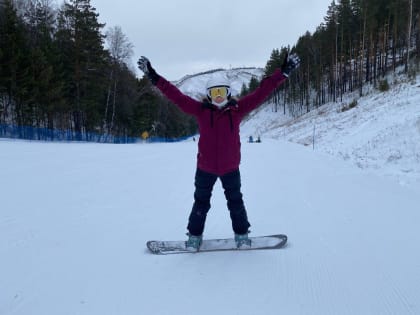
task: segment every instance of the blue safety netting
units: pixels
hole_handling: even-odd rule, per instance
[[[67,141],[65,142],[76,141],[94,142],[103,143],[119,143],[123,144],[126,143],[149,142],[174,142],[183,141],[191,137],[190,136],[174,138],[156,137],[150,137],[145,140],[139,137],[117,136],[107,134],[103,134],[91,132],[77,132],[73,130],[64,130],[44,128],[40,127],[20,126],[5,124],[0,124],[0,137],[4,138],[45,141]]]

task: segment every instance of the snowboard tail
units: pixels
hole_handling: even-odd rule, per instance
[[[235,240],[233,238],[221,239],[204,239],[198,252],[226,251],[241,250],[256,250],[279,249],[285,246],[287,242],[287,236],[283,234],[277,234],[275,235],[250,237],[251,243],[250,247],[247,246],[243,248],[237,248]],[[185,248],[185,241],[148,241],[147,244],[148,249],[154,254],[166,255],[167,254],[193,253],[197,253],[197,251],[192,251]]]

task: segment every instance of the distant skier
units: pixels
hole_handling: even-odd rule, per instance
[[[162,93],[186,113],[192,115],[197,119],[200,136],[198,144],[197,165],[195,180],[194,202],[187,226],[189,238],[186,242],[186,246],[189,250],[198,251],[201,244],[207,214],[210,208],[210,201],[213,187],[217,179],[221,180],[230,213],[235,240],[238,248],[250,246],[251,242],[248,236],[250,226],[241,191],[241,181],[239,167],[241,157],[239,127],[242,120],[249,112],[260,106],[273,90],[285,81],[291,72],[299,66],[300,60],[296,53],[286,57],[281,68],[262,80],[259,87],[251,93],[238,100],[231,97],[231,90],[229,82],[222,80],[210,80],[207,84],[206,92],[207,98],[201,102],[182,93],[179,89],[157,73],[152,67],[150,61],[143,55],[138,62],[139,68]]]

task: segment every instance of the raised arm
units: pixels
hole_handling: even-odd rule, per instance
[[[174,85],[161,76],[156,73],[150,62],[146,57],[142,56],[138,62],[138,66],[144,73],[155,86],[170,100],[177,105],[180,109],[186,113],[193,115],[197,115],[201,107],[201,103],[194,99],[184,94]]]
[[[258,88],[251,93],[245,96],[238,101],[239,110],[245,115],[256,108],[261,105],[268,96],[279,86],[287,79],[291,72],[299,66],[300,60],[298,56],[294,54],[289,56],[287,55],[281,68],[276,70],[273,74],[263,79],[260,84]]]

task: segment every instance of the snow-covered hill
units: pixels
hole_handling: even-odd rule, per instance
[[[312,147],[316,150],[328,153],[349,161],[359,168],[382,175],[389,176],[404,185],[420,185],[420,83],[420,77],[415,80],[408,80],[401,76],[389,76],[388,80],[392,83],[389,91],[381,92],[371,87],[364,97],[359,97],[357,92],[346,95],[342,102],[328,103],[318,109],[296,119],[286,116],[281,112],[273,113],[271,103],[254,112],[242,126],[243,135],[259,135],[265,138],[281,139]],[[349,104],[356,100],[357,106],[349,109]]]
[[[241,92],[242,86],[244,83],[248,85],[252,77],[256,77],[259,79],[262,77],[264,70],[260,68],[236,68],[228,70],[222,69],[215,70],[193,75],[189,75],[174,83],[179,87],[181,91],[197,99],[201,99],[205,97],[206,89],[206,85],[209,80],[214,78],[218,78],[226,80],[231,83],[232,95],[236,96]]]

